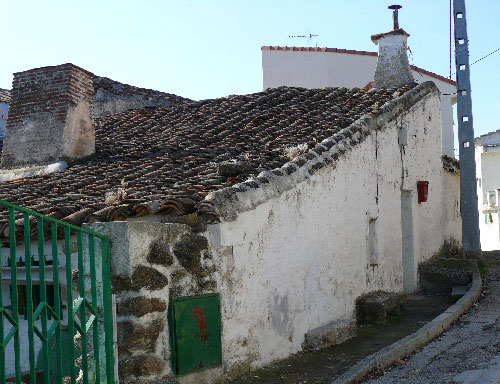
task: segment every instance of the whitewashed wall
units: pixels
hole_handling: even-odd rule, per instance
[[[377,56],[331,52],[262,50],[263,84],[263,89],[281,86],[295,86],[308,88],[339,87],[363,87],[373,80],[377,60]],[[450,157],[454,157],[454,151],[453,110],[452,105],[456,103],[456,87],[448,83],[422,73],[412,70],[413,76],[416,82],[433,81],[441,92],[442,112],[442,153]]]
[[[461,242],[462,234],[462,224],[460,210],[460,177],[459,173],[451,173],[443,170],[443,176],[442,180],[443,184],[443,213],[445,216],[444,220],[442,221],[444,238],[448,239],[453,238]]]
[[[0,139],[3,139],[5,131],[8,114],[9,104],[0,102]]]
[[[456,189],[458,177],[444,172],[441,160],[441,118],[439,94],[433,93],[427,95],[405,114],[389,122],[339,158],[337,164],[325,167],[295,187],[249,210],[240,212],[235,219],[209,226],[209,240],[217,261],[219,275],[218,288],[222,295],[223,357],[226,371],[239,367],[257,367],[301,350],[305,333],[334,320],[353,318],[355,298],[367,292],[380,289],[399,292],[403,290],[402,272],[401,189],[412,191],[412,200],[415,258],[412,269],[415,274],[417,263],[429,258],[449,236],[460,240],[460,220],[456,211],[446,212],[451,199],[459,199]],[[375,217],[376,222],[378,265],[371,267],[368,252],[368,222]],[[417,204],[417,180],[429,180],[429,199],[427,203]],[[408,145],[402,151],[398,143],[398,129],[401,125],[408,128]],[[245,204],[245,200],[258,199],[259,189],[243,192],[239,199]],[[448,177],[456,184],[447,188]]]
[[[482,251],[500,250],[500,216],[498,211],[500,187],[500,147],[498,144],[500,141],[500,132],[495,132],[479,139],[483,145],[476,145],[475,149],[476,167],[476,171],[478,182],[478,198],[479,220],[481,247]],[[493,201],[488,201],[487,195],[490,192],[496,193],[494,206],[490,206]],[[489,216],[488,223],[485,216]]]

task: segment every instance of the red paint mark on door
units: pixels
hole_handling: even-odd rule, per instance
[[[196,319],[198,328],[199,328],[199,332],[197,332],[194,336],[200,338],[201,341],[205,342],[208,340],[209,334],[206,330],[206,325],[205,314],[203,308],[200,306],[196,306],[192,311],[192,316]]]

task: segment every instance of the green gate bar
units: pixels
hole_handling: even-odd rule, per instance
[[[40,336],[43,342],[41,351],[44,376],[44,383],[50,383],[49,374],[48,335],[47,328],[47,319],[48,315],[47,306],[42,303],[47,303],[45,280],[45,258],[43,228],[43,219],[39,217],[37,221],[38,249],[39,260],[40,298],[40,303],[36,311],[39,311],[39,307],[42,312],[41,320],[42,332]]]
[[[16,379],[17,384],[21,384],[20,354],[19,325],[18,303],[17,284],[16,252],[15,223],[15,216],[14,207],[10,206],[8,207],[9,229],[10,263],[11,267],[11,281],[12,287],[16,287],[16,289],[11,289],[11,297],[12,319],[11,325],[12,324],[11,334],[14,338],[15,371]],[[8,343],[8,338],[6,338],[3,344],[4,351]],[[2,308],[4,313],[8,313]]]
[[[97,294],[96,279],[95,256],[94,235],[89,235],[89,246],[90,264],[91,284],[92,310],[94,315],[97,316]],[[96,383],[100,383],[100,366],[99,343],[99,331],[97,326],[94,326],[93,329],[94,357],[95,355],[95,367]]]
[[[54,222],[51,223],[51,242],[53,265],[53,284],[56,289],[54,289],[54,316],[56,320],[51,328],[51,333],[55,331],[56,343],[55,347],[56,363],[56,376],[58,379],[58,384],[62,384],[63,373],[62,364],[62,351],[61,332],[60,323],[62,320],[62,315],[61,300],[59,290],[59,268],[57,248],[57,224]]]
[[[4,318],[2,294],[0,292],[0,368],[5,366],[4,333],[4,328],[3,324]],[[0,383],[5,383],[6,381],[5,369],[0,369]],[[0,264],[0,281],[2,281],[2,269]]]
[[[76,356],[75,333],[79,333],[81,356],[81,378],[83,383],[115,383],[114,361],[112,305],[111,299],[109,238],[102,235],[0,200],[0,207],[8,208],[9,260],[11,286],[11,306],[5,306],[5,300],[0,293],[0,383],[6,382],[6,349],[10,342],[14,342],[14,368],[16,383],[20,384],[22,375],[29,374],[30,383],[36,383],[37,375],[37,364],[43,373],[43,383],[56,383],[61,384],[68,379],[75,384],[80,372],[75,363]],[[65,268],[66,288],[66,296],[68,344],[64,346],[62,334],[63,311],[59,272],[60,266]],[[45,255],[45,242],[50,240],[51,247],[53,295],[47,292],[47,261]],[[29,372],[21,372],[21,338],[27,338],[28,350],[22,352],[29,362]],[[19,300],[23,300],[24,317],[27,321],[28,331],[27,335],[20,335]],[[22,238],[24,242],[24,263],[21,258],[16,261],[16,247]],[[65,262],[59,265],[58,241],[62,234]],[[18,289],[18,271],[24,267],[25,271],[25,289]],[[72,236],[76,237],[76,265],[72,265]],[[31,254],[31,241],[37,242],[38,264]],[[100,348],[99,323],[104,326],[104,348]],[[96,241],[100,242],[100,251],[101,263],[96,262]],[[77,297],[73,297],[73,281],[78,277]],[[36,351],[35,336],[40,340],[42,345],[40,350]],[[5,335],[5,326],[10,322],[11,330]],[[5,277],[2,272],[3,264],[0,269],[0,282]],[[45,223],[50,223],[50,231],[45,229]],[[102,278],[102,284],[97,285],[97,280]],[[89,342],[93,345],[89,351],[87,347]],[[100,265],[102,270],[98,271],[95,265]],[[102,296],[102,309],[98,300]],[[70,361],[69,367],[65,368],[66,361]],[[88,248],[84,251],[84,244],[88,244]],[[19,296],[18,292],[24,292],[24,296]],[[105,377],[101,369],[101,365],[105,370]],[[84,274],[87,267],[90,274]],[[48,299],[53,296],[53,304]],[[88,335],[92,327],[92,336]]]

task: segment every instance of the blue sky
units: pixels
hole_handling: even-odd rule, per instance
[[[311,33],[318,34],[318,46],[377,51],[369,36],[392,29],[391,12],[386,8],[394,1],[376,0],[309,0],[305,1],[261,0],[244,1],[236,0],[202,0],[82,1],[24,1],[0,0],[2,15],[2,53],[0,61],[0,88],[11,88],[12,72],[43,66],[71,62],[97,74],[134,85],[168,92],[195,99],[213,98],[233,94],[242,94],[262,91],[261,45],[288,45],[303,46],[314,45],[314,41],[288,38],[292,35]],[[401,0],[400,25],[411,35],[408,43],[414,55],[410,63],[445,76],[449,76],[449,0]],[[500,98],[498,93],[500,56],[499,52],[471,67],[474,122],[476,135],[500,128],[496,117],[500,112]],[[471,62],[500,47],[500,30],[499,26],[500,0],[467,0],[467,11]]]

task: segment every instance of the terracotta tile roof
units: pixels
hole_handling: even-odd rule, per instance
[[[378,52],[361,51],[355,50],[351,50],[332,48],[308,47],[299,47],[277,46],[262,46],[261,49],[263,51],[295,51],[318,52],[327,52],[340,53],[360,55],[371,56],[378,56]],[[454,86],[456,86],[456,82],[452,80],[432,72],[416,66],[411,65],[411,69],[426,75]]]
[[[262,46],[260,50],[266,51],[264,50],[275,51],[295,51],[318,52],[326,52],[341,53],[362,55],[373,56],[378,56],[377,52],[350,50],[334,48],[320,47],[300,47],[278,46]]]
[[[337,88],[311,89],[282,87],[269,89],[260,93],[187,103],[161,108],[143,108],[97,119],[95,127],[96,135],[96,153],[84,161],[70,165],[67,171],[0,183],[0,198],[78,225],[84,222],[122,220],[128,217],[151,215],[177,216],[196,212],[209,192],[232,186],[264,171],[281,167],[294,156],[314,148],[319,153],[325,150],[318,145],[324,139],[343,135],[338,132],[366,114],[379,115],[383,105],[407,92],[413,86],[405,86],[398,90],[372,90]],[[200,217],[215,219],[209,209],[197,211]],[[0,221],[0,236],[4,233]]]
[[[495,136],[499,134],[500,133],[500,129],[498,130],[492,131],[485,134],[483,134],[479,136],[474,139],[475,144],[481,146],[486,145],[483,143],[487,142],[487,138],[488,140],[490,136]],[[496,143],[495,146],[497,146]]]
[[[500,129],[497,130],[488,132],[489,133],[483,134],[475,138],[476,140],[482,138],[488,137],[488,136],[500,133]]]
[[[10,90],[2,89],[0,87],[0,103],[5,103],[10,104],[11,94]]]

